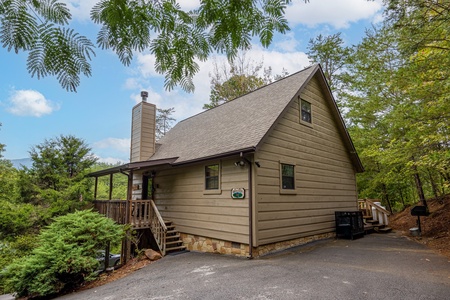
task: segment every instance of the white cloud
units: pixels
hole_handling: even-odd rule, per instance
[[[101,140],[94,143],[93,146],[94,148],[103,149],[107,148],[108,149],[114,149],[120,152],[125,153],[129,153],[130,149],[130,139],[124,138],[123,139],[117,138],[107,138],[102,140]]]
[[[129,161],[130,149],[130,138],[114,138],[110,137],[93,143],[92,146],[93,151],[99,162],[111,163],[112,164],[121,163],[125,163]]]
[[[54,111],[59,109],[60,106],[45,98],[42,94],[37,91],[31,90],[14,90],[11,94],[9,100],[10,106],[6,109],[12,114],[20,116],[27,116],[40,117],[44,115],[50,114]]]
[[[96,156],[98,160],[97,161],[99,162],[111,164],[124,164],[128,162],[129,161],[120,158],[108,157],[103,158],[103,157]]]
[[[134,90],[139,89],[140,85],[138,79],[136,78],[128,78],[125,82],[123,86],[123,88],[127,89],[128,90]]]
[[[181,0],[183,1],[179,1],[179,3],[181,7],[184,11],[187,11],[198,8],[200,5],[200,0]]]
[[[70,11],[72,15],[72,18],[79,21],[85,21],[90,20],[90,12],[92,8],[97,2],[98,1],[86,0],[62,0],[62,2],[66,3],[66,4]]]
[[[294,73],[303,69],[310,64],[306,54],[299,51],[285,52],[273,50],[269,50],[254,46],[254,48],[249,51],[247,55],[257,61],[263,60],[264,67],[272,67],[272,74],[281,74],[284,68],[290,74]]]
[[[136,55],[136,61],[138,65],[138,69],[141,74],[144,78],[151,77],[162,77],[163,75],[156,72],[154,67],[156,60],[156,58],[154,54],[146,54],[140,53]]]
[[[291,25],[299,24],[300,23],[312,27],[321,24],[329,24],[337,29],[349,27],[351,22],[356,22],[363,19],[374,19],[382,8],[382,1],[380,0],[375,1],[359,0],[329,0],[311,1],[306,3],[302,0],[296,0],[286,8],[286,17]]]
[[[299,42],[295,37],[295,36],[294,32],[291,31],[282,36],[282,40],[274,44],[275,48],[278,49],[283,50],[281,51],[291,52],[295,51],[295,50],[299,44]]]

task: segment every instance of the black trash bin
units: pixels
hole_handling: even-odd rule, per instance
[[[358,236],[364,236],[364,229],[363,216],[361,211],[335,211],[336,233],[336,237],[341,237],[353,239]]]

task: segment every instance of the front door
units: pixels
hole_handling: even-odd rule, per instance
[[[142,199],[145,200],[153,199],[153,195],[152,191],[153,191],[152,183],[152,179],[151,177],[147,175],[143,175],[142,190]]]

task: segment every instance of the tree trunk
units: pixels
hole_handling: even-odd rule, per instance
[[[404,209],[406,205],[405,204],[404,197],[402,191],[402,189],[399,190],[402,204],[402,208]]]
[[[436,199],[439,199],[438,189],[430,170],[428,168],[427,172],[429,176],[430,183],[433,191],[433,193]]]
[[[389,210],[392,215],[393,213],[392,207],[388,196],[386,185],[383,182],[382,186],[383,194]]]
[[[422,182],[421,181],[420,176],[417,171],[417,168],[414,166],[416,173],[414,173],[414,177],[418,194],[421,201],[424,206],[428,206],[427,205],[425,197],[423,190]]]
[[[420,199],[422,203],[425,207],[427,207],[427,203],[425,197],[423,189],[423,186],[420,177],[417,167],[414,162],[412,169],[413,167],[414,174],[413,174],[415,181],[417,191]],[[411,157],[412,161],[415,162],[415,158],[413,157]]]

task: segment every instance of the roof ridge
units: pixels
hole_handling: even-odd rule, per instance
[[[261,89],[280,82],[286,79],[303,72],[309,69],[318,65],[319,64],[315,63],[301,70],[289,75],[269,83],[265,85],[261,86],[254,90],[250,91],[231,100],[227,101],[212,108],[203,111],[189,117],[178,122],[177,124],[179,124],[185,121],[210,111],[216,108],[221,107],[231,102],[241,98],[247,95],[257,91]]]

